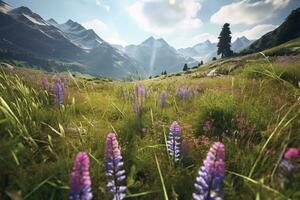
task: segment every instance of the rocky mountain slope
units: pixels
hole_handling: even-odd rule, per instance
[[[243,51],[242,50],[242,54],[247,54],[256,52],[279,45],[283,43],[296,38],[300,36],[300,8],[294,10],[286,19],[283,24],[282,24],[277,28],[275,30],[268,33],[263,36],[259,39],[252,43],[248,48]]]
[[[11,59],[20,59],[34,65],[39,65],[41,62],[46,64],[52,61],[69,64],[76,63],[81,66],[80,72],[87,73],[98,76],[106,76],[116,78],[127,78],[131,76],[143,76],[144,72],[140,70],[138,63],[120,51],[116,49],[95,34],[93,30],[87,30],[79,24],[70,20],[64,24],[58,24],[54,19],[47,21],[26,7],[21,7],[7,11],[5,3],[1,5],[3,12],[0,12],[0,48],[6,51],[9,51]],[[0,56],[4,59],[6,54]],[[33,62],[38,59],[40,62]]]

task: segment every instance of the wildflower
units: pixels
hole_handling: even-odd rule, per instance
[[[89,158],[86,152],[79,152],[75,158],[72,170],[70,181],[70,188],[69,200],[88,200],[92,199],[91,186],[91,180],[89,174]]]
[[[174,121],[170,127],[169,137],[168,138],[167,145],[169,153],[174,161],[175,162],[177,162],[179,160],[180,154],[180,138],[181,128],[179,124],[175,121]]]
[[[40,80],[39,84],[42,89],[47,90],[49,89],[49,84],[48,77],[47,76],[43,76]]]
[[[106,176],[108,177],[109,181],[107,185],[108,190],[114,195],[114,200],[121,200],[125,198],[125,193],[126,187],[122,183],[125,179],[126,178],[125,171],[123,168],[122,156],[121,155],[121,150],[116,137],[115,133],[109,133],[107,136],[106,141],[105,158]]]
[[[135,87],[135,89],[136,97],[142,101],[145,99],[146,95],[146,90],[144,86],[145,85],[140,84],[136,84]]]
[[[289,149],[285,152],[284,157],[286,159],[290,159],[295,158],[299,156],[299,150],[296,148],[287,148]]]
[[[135,97],[133,104],[134,111],[137,117],[140,117],[141,115],[141,107],[139,102]]]
[[[295,166],[293,164],[293,159],[297,158],[299,155],[299,150],[296,148],[288,148],[284,154],[282,161],[281,161],[279,166],[282,171],[282,173],[286,174],[294,170]]]
[[[283,159],[280,163],[279,167],[283,170],[284,173],[288,173],[292,171],[293,171],[293,170],[295,167],[289,160],[285,159]]]
[[[189,100],[190,96],[191,98],[192,93],[191,89],[186,87],[182,87],[182,88],[177,89],[176,93],[176,97],[177,95],[181,100],[185,101]]]
[[[164,108],[166,105],[167,92],[166,91],[162,91],[161,96],[161,108]]]
[[[221,199],[223,194],[223,191],[220,186],[223,182],[224,181],[225,167],[225,162],[224,164],[225,156],[225,151],[224,146],[221,142],[217,142],[212,145],[212,146],[209,151],[206,158],[203,163],[204,164],[199,171],[198,176],[196,179],[195,185],[196,191],[193,195],[193,199],[196,200],[212,200]]]
[[[59,105],[63,104],[64,100],[64,84],[59,76],[55,76],[54,81],[53,88],[54,96],[54,100],[55,104],[59,106]]]

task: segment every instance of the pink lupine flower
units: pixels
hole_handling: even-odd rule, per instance
[[[288,148],[285,153],[284,156],[285,159],[291,159],[295,158],[299,156],[299,150],[296,148]]]
[[[75,158],[72,170],[70,181],[70,189],[69,200],[91,200],[92,198],[91,185],[91,180],[89,174],[89,158],[86,152],[79,152]]]

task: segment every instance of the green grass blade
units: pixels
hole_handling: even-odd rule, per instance
[[[153,193],[157,193],[159,191],[146,191],[148,192],[143,192],[134,194],[126,195],[125,199],[126,198],[131,198],[145,196]]]
[[[164,199],[167,200],[168,200],[168,196],[164,181],[160,166],[159,162],[157,158],[156,153],[154,153],[156,163],[160,178],[163,190],[164,195]]]
[[[259,185],[265,189],[274,193],[278,195],[279,195],[285,199],[291,200],[291,199],[287,197],[278,191],[266,185],[251,178],[241,174],[234,172],[230,171],[226,171],[231,174],[239,177],[244,179],[245,180],[254,184]]]
[[[25,196],[23,200],[27,199],[28,198],[33,194],[41,187],[46,183],[49,181],[47,180],[49,180],[54,176],[51,176],[49,177],[40,183],[30,192]]]

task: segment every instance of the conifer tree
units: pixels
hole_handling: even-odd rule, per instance
[[[188,65],[186,63],[183,68],[183,71],[188,71]]]
[[[228,57],[232,56],[233,52],[231,49],[231,41],[232,37],[231,36],[230,25],[229,23],[225,23],[220,34],[218,38],[219,38],[219,42],[217,46],[218,46],[218,50],[217,54],[220,55],[222,56],[220,57]]]

